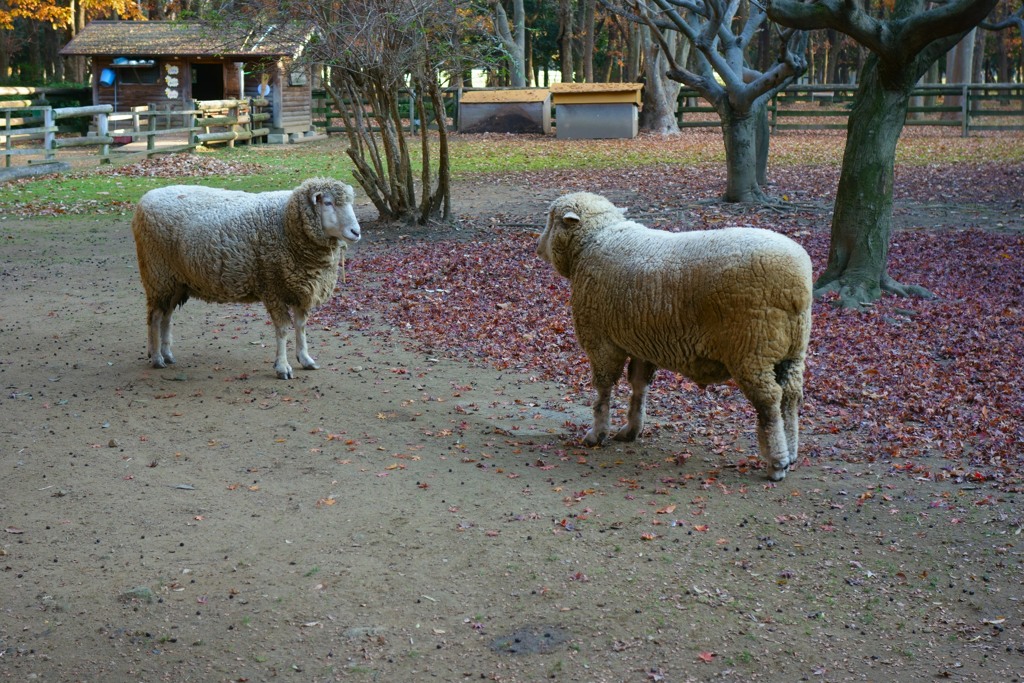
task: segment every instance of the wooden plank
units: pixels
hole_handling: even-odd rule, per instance
[[[63,148],[110,144],[114,143],[113,137],[103,137],[95,136],[89,136],[73,138],[60,138],[55,140],[54,145],[57,149]]]
[[[92,105],[94,106],[81,107],[59,108],[53,110],[53,117],[55,120],[73,117],[86,116],[91,116],[97,114],[109,114],[113,112],[113,107],[110,105]]]

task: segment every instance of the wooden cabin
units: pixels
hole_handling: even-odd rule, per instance
[[[295,39],[296,33],[283,35],[273,27],[254,30],[248,35],[227,37],[201,21],[92,21],[59,52],[63,56],[83,56],[91,59],[93,104],[111,104],[116,112],[128,112],[134,107],[149,106],[158,110],[190,110],[193,100],[216,100],[263,97],[270,102],[270,142],[282,142],[313,134],[311,83],[308,67],[294,64],[303,51],[305,39]]]
[[[551,86],[552,100],[556,108],[556,138],[564,139],[634,138],[638,133],[638,113],[642,100],[642,83],[556,83]]]
[[[549,90],[536,88],[505,88],[501,89],[484,89],[463,91],[459,100],[458,129],[460,133],[520,133],[549,134],[551,130],[551,94]]]

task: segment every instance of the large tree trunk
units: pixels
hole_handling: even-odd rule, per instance
[[[876,60],[872,55],[865,65],[849,119],[847,139],[831,229],[831,244],[826,268],[815,284],[816,296],[833,291],[839,292],[841,307],[863,308],[879,298],[883,291],[904,295],[931,296],[924,288],[902,286],[887,275],[888,252],[892,228],[894,165],[896,147],[905,122],[910,96],[909,87],[885,88],[880,81]]]
[[[725,146],[727,170],[727,186],[722,200],[728,202],[763,202],[767,199],[758,182],[757,162],[759,145],[758,120],[757,110],[739,114],[726,106],[719,109]]]

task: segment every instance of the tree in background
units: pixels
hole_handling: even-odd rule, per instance
[[[441,73],[460,74],[464,71],[462,44],[459,0],[311,0],[308,19],[317,27],[322,39],[312,45],[305,56],[310,62],[330,66],[334,80],[328,88],[342,111],[351,112],[344,122],[351,146],[347,151],[355,165],[354,176],[378,210],[382,220],[424,223],[435,220],[446,221],[451,217],[450,176],[446,113],[441,95]],[[408,85],[412,94],[408,119],[418,119],[420,166],[418,189],[400,107],[401,90]],[[433,160],[429,134],[432,124],[438,132],[437,158]],[[357,104],[365,101],[369,112]]]
[[[645,88],[642,93],[643,106],[639,116],[639,129],[665,135],[675,134],[680,132],[676,113],[681,85],[679,81],[668,77],[667,73],[671,64],[687,64],[690,45],[689,41],[681,39],[676,31],[663,36],[659,41],[650,26],[643,25],[638,27],[637,50],[642,57]]]
[[[467,51],[484,43],[463,38],[469,7],[460,0],[307,0],[298,6],[287,0],[253,0],[248,4],[234,3],[218,10],[214,28],[221,36],[248,35],[264,26],[275,26],[280,37],[292,32],[299,43],[311,34],[301,62],[326,67],[331,75],[323,84],[341,112],[350,145],[346,151],[355,166],[354,176],[385,221],[426,224],[432,221],[447,221],[451,216],[451,203],[447,116],[442,98],[443,78],[458,80],[467,68]],[[431,128],[438,131],[433,142]]]
[[[739,0],[621,0],[620,9],[634,21],[649,28],[661,48],[661,53],[668,62],[667,77],[694,89],[715,108],[721,120],[726,153],[727,184],[722,200],[729,202],[760,202],[768,199],[761,188],[766,180],[768,145],[767,104],[773,95],[801,75],[806,67],[805,55],[806,35],[798,30],[781,33],[775,60],[763,71],[756,70],[748,61],[751,42],[766,22],[766,14],[760,6],[750,3],[743,14]],[[677,32],[687,39],[695,51],[695,64],[691,69],[676,60],[676,52],[666,36],[667,32]]]
[[[526,54],[526,16],[523,0],[511,0],[513,18],[511,26],[502,0],[487,0],[494,14],[494,23],[496,36],[506,54],[509,65],[510,85],[514,87],[525,87],[527,75]]]
[[[66,0],[62,2],[54,0],[0,0],[0,83],[15,82],[38,85],[44,82],[68,80],[83,83],[86,79],[86,66],[83,59],[77,57],[71,61],[70,73],[65,73],[64,63],[58,55],[59,50],[91,20],[102,18],[138,19],[145,17],[139,5],[131,0]],[[16,72],[16,79],[10,76]]]
[[[794,0],[769,0],[768,15],[779,24],[802,30],[833,29],[848,35],[871,52],[859,77],[859,84],[848,121],[847,139],[831,228],[831,240],[827,267],[815,284],[816,295],[838,291],[840,307],[857,308],[868,306],[886,292],[904,296],[930,296],[924,288],[899,284],[889,276],[887,268],[892,225],[894,165],[897,143],[905,122],[913,87],[935,61],[942,57],[988,15],[998,0],[956,0],[933,6],[925,0],[895,0],[895,6],[880,17],[859,3],[848,0],[817,0],[811,4]]]
[[[1022,34],[1024,34],[1024,5],[1011,13],[1005,1],[988,17],[989,21],[982,22],[980,26],[994,34],[995,38],[992,42],[992,48],[983,45],[981,72],[984,79],[1000,83],[1019,82],[1024,78],[1024,50],[1022,50]],[[1016,34],[1012,34],[1004,29],[1017,28]]]

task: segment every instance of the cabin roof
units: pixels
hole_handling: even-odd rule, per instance
[[[474,104],[519,103],[532,103],[537,102],[542,103],[550,97],[550,90],[542,88],[531,88],[527,89],[505,89],[483,90],[464,90],[460,98],[461,103]]]
[[[91,22],[59,52],[66,56],[90,56],[119,55],[141,57],[174,56],[261,57],[299,56],[311,33],[298,31],[294,26],[283,27],[269,26],[240,30],[236,26],[220,27],[197,21],[116,21],[99,20]]]

